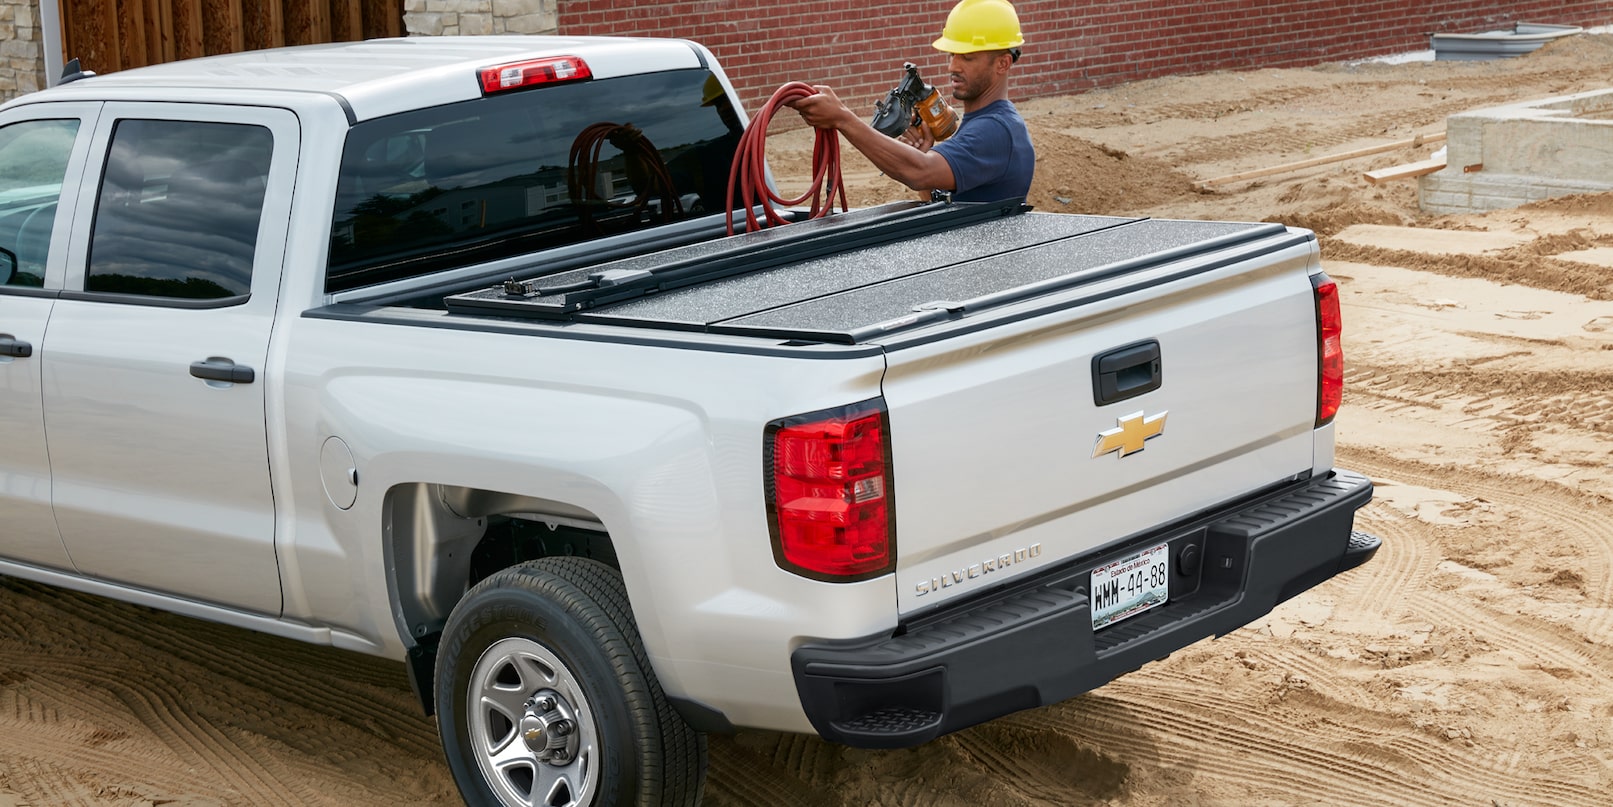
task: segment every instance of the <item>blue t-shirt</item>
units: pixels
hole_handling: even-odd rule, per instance
[[[959,130],[950,138],[932,148],[949,162],[955,181],[953,200],[963,202],[985,202],[1027,197],[1034,170],[1035,156],[1026,125],[1013,103],[1003,98],[964,116]]]

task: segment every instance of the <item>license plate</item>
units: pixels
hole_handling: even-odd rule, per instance
[[[1094,631],[1164,604],[1169,596],[1169,562],[1168,545],[1161,544],[1092,570],[1090,582],[1092,623]]]

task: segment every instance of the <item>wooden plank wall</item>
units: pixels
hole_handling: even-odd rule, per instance
[[[79,57],[83,69],[101,73],[189,58],[288,45],[312,44],[404,35],[402,0],[61,0],[64,61]]]

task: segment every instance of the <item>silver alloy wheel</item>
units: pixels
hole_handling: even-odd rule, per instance
[[[552,651],[532,639],[513,637],[496,642],[484,652],[473,667],[466,696],[471,743],[478,766],[500,802],[509,807],[580,807],[590,802],[598,785],[599,735],[592,711],[577,679]]]

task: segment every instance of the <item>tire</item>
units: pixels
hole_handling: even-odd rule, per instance
[[[547,807],[697,805],[701,799],[706,765],[706,741],[671,708],[656,678],[631,615],[622,578],[613,568],[578,556],[538,559],[499,571],[475,586],[454,609],[444,631],[435,669],[439,731],[447,759],[463,799],[472,807]]]

